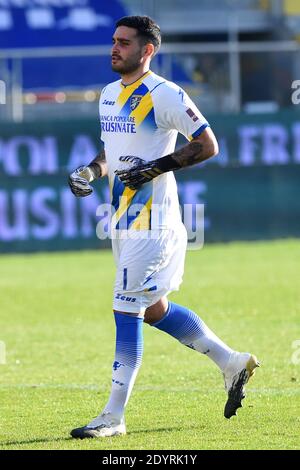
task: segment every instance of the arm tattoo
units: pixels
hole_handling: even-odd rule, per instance
[[[99,169],[99,177],[101,177],[106,176],[108,172],[106,158],[104,148],[92,161],[89,165],[90,166],[97,166]]]
[[[206,160],[209,157],[203,152],[204,148],[202,143],[196,141],[192,141],[187,145],[172,154],[172,158],[182,167],[187,167]]]

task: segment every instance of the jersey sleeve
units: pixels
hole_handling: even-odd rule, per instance
[[[159,92],[154,98],[156,102],[155,107],[155,116],[158,126],[168,129],[175,129],[183,135],[189,140],[191,140],[201,134],[205,128],[210,126],[208,122],[185,91],[175,85],[171,84],[174,86],[163,85],[159,87]]]

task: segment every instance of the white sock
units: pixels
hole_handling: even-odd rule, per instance
[[[128,315],[120,313],[115,313],[115,318],[117,333],[116,343],[115,360],[113,364],[111,393],[108,401],[104,409],[105,413],[110,412],[116,419],[121,419],[124,414],[125,408],[130,397],[137,374],[142,361],[143,347],[143,318],[132,317]]]

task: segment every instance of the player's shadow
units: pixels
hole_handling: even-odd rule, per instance
[[[68,437],[52,438],[48,437],[50,438],[33,439],[13,441],[2,442],[0,446],[0,450],[2,447],[2,450],[6,446],[19,445],[34,444],[38,443],[57,442],[73,440],[73,438],[72,437]]]
[[[5,446],[22,445],[42,443],[52,442],[73,441],[75,440],[71,437],[66,437],[54,438],[48,437],[50,438],[33,439],[14,441],[9,441],[1,443],[0,448],[5,449]],[[141,429],[133,430],[128,433],[128,436],[136,434],[149,433],[153,432],[157,433],[166,432],[179,431],[192,430],[192,429],[201,431],[201,428],[205,429],[205,426],[197,425],[193,425],[195,426],[190,426],[185,428],[176,426],[171,427],[159,428]]]
[[[128,435],[144,433],[155,432],[155,433],[164,432],[182,431],[189,430],[197,430],[201,431],[201,430],[205,429],[205,426],[197,425],[193,425],[195,426],[184,427],[180,427],[176,426],[165,428],[155,428],[141,429],[133,430],[128,433]]]

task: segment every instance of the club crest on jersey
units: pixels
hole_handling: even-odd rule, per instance
[[[130,100],[130,107],[133,112],[137,107],[139,104],[143,96],[144,95],[132,95],[131,99]]]

